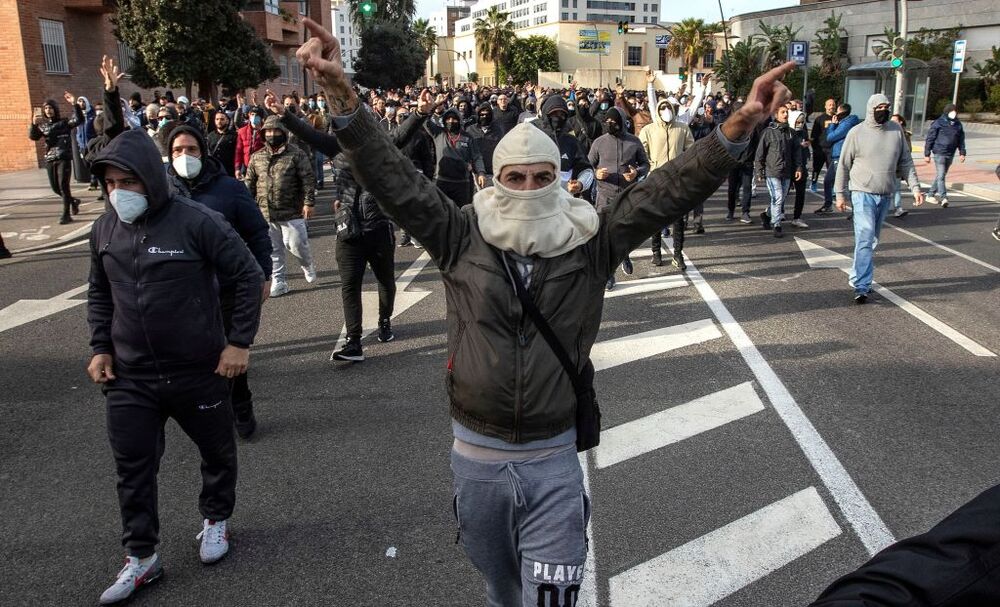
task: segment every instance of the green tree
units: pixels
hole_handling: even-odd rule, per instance
[[[352,21],[357,28],[362,31],[375,24],[401,21],[410,22],[416,11],[415,0],[349,0],[349,7]],[[362,14],[361,7],[366,1],[372,3],[375,9],[371,15]]]
[[[413,83],[424,73],[426,55],[405,21],[375,23],[365,28],[361,34],[361,45],[355,65],[356,71],[355,81],[364,86],[372,88],[400,88]]]
[[[413,22],[412,29],[418,43],[424,51],[430,63],[429,72],[434,74],[433,58],[434,52],[437,46],[437,39],[438,35],[434,27],[430,25],[427,19],[421,18]]]
[[[796,38],[801,30],[801,27],[794,29],[789,25],[770,26],[759,20],[759,26],[761,33],[756,40],[757,45],[762,51],[762,69],[766,71],[775,67],[786,61],[789,43]]]
[[[875,56],[881,60],[889,60],[891,57],[893,40],[899,36],[899,32],[888,26],[884,26],[883,38],[872,41],[872,48],[875,53]]]
[[[477,18],[474,24],[474,33],[478,52],[481,57],[493,63],[496,82],[500,83],[504,75],[502,63],[516,37],[513,24],[509,19],[508,13],[500,11],[496,6],[489,8],[484,18]]]
[[[914,34],[908,36],[906,51],[908,57],[924,60],[929,62],[936,59],[950,61],[953,54],[954,43],[960,36],[962,24],[955,27],[943,30],[932,30],[925,28],[921,28]]]
[[[511,45],[505,61],[506,73],[510,75],[514,82],[521,83],[528,81],[535,83],[538,81],[537,75],[539,71],[548,72],[554,72],[559,70],[559,62],[557,45],[554,40],[545,36],[536,35],[526,38],[518,38]]]
[[[747,38],[736,43],[729,50],[724,52],[720,61],[716,63],[714,73],[716,78],[725,83],[725,88],[733,95],[747,95],[751,87],[753,80],[761,74],[762,51],[756,44],[755,36],[751,34]]]
[[[674,58],[679,58],[692,76],[697,66],[698,59],[715,48],[714,34],[721,31],[721,25],[716,23],[706,23],[703,19],[687,18],[669,28],[671,38],[666,48],[667,56]]]
[[[815,39],[812,47],[813,51],[821,57],[820,72],[826,77],[838,77],[842,76],[845,57],[841,52],[841,38],[847,36],[847,30],[841,25],[843,14],[838,15],[832,10],[831,15],[824,22],[824,27],[815,32]]]
[[[231,89],[243,89],[277,77],[280,72],[269,51],[252,27],[239,16],[238,12],[245,3],[241,0],[178,0],[166,1],[119,0],[112,20],[115,36],[136,52],[131,78],[140,87],[149,88],[160,86],[188,86],[193,82],[198,84],[200,95],[214,98],[214,88],[217,83]]]
[[[977,63],[972,66],[978,73],[981,78],[989,85],[996,84],[1000,79],[1000,48],[993,46],[991,47],[992,57],[986,60],[982,63]]]

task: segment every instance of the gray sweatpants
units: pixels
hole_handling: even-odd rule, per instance
[[[452,450],[451,464],[454,475],[454,507],[462,546],[473,564],[485,577],[487,584],[487,604],[491,607],[571,607],[575,605],[583,577],[588,545],[586,531],[590,513],[590,503],[583,486],[583,476],[575,449],[571,448],[537,459],[520,462],[486,462],[467,458]]]

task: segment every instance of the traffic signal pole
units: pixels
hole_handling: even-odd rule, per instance
[[[905,53],[904,51],[903,61],[903,65],[896,69],[896,74],[895,89],[893,101],[893,112],[904,116],[905,70]],[[907,35],[907,0],[900,0],[900,30],[898,36],[906,41]]]

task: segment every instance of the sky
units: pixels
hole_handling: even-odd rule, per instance
[[[679,21],[688,17],[702,18],[708,21],[719,21],[719,11],[718,0],[703,0],[699,2],[685,2],[681,0],[663,0],[661,7],[661,19],[665,21]],[[727,19],[734,15],[750,12],[790,6],[799,4],[798,0],[722,0],[723,11]],[[436,10],[440,10],[445,5],[444,0],[416,0],[418,17],[427,17]]]

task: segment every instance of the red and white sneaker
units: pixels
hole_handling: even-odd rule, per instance
[[[204,518],[203,529],[195,538],[201,540],[200,551],[200,558],[203,564],[212,564],[217,562],[223,558],[227,553],[229,549],[229,536],[227,528],[226,521],[212,521]]]
[[[150,558],[141,560],[137,557],[127,556],[125,565],[119,573],[115,582],[103,592],[100,598],[100,605],[114,604],[129,598],[141,588],[156,581],[163,575],[163,571],[158,554],[154,553]]]

